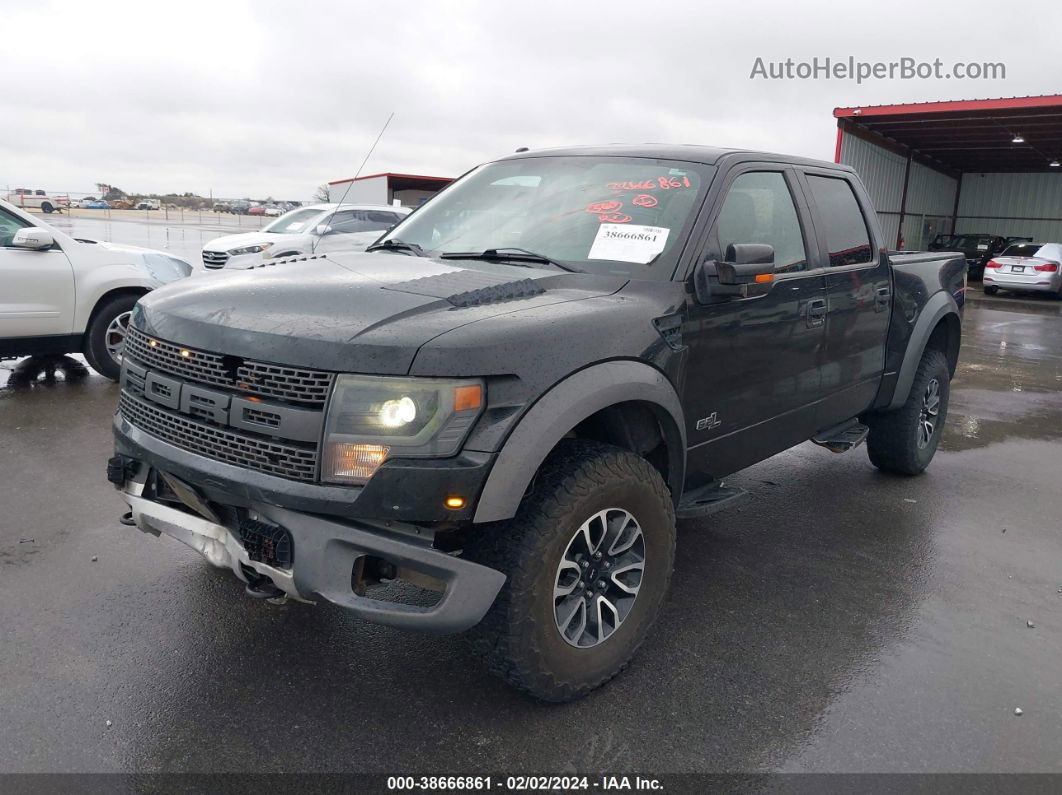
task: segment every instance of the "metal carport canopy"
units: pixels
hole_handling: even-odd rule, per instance
[[[1039,96],[834,108],[834,116],[838,119],[837,160],[843,135],[852,134],[865,138],[953,176],[966,172],[1035,172],[1057,170],[1050,165],[1062,157],[1062,95]]]

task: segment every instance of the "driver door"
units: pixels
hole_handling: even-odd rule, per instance
[[[701,257],[707,261],[720,261],[729,244],[762,243],[774,247],[775,279],[766,295],[748,298],[720,295],[701,305],[690,295],[683,337],[689,348],[683,403],[687,408],[688,469],[687,488],[733,472],[811,437],[816,431],[816,402],[820,396],[820,361],[824,340],[826,303],[825,275],[818,264],[817,245],[807,206],[791,167],[757,163],[736,167],[728,176]],[[719,283],[710,276],[710,286]]]
[[[74,282],[72,268],[64,252],[56,246],[43,250],[31,250],[12,246],[12,239],[18,230],[33,225],[0,208],[0,338],[37,337],[70,334],[72,330],[74,297]]]

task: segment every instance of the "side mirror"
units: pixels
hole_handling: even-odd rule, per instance
[[[48,249],[54,245],[54,236],[51,231],[37,227],[28,227],[20,229],[14,234],[11,245],[14,247],[36,250]]]
[[[327,224],[319,224],[316,228],[316,232],[319,236],[323,236],[328,234],[332,231],[332,227]]]
[[[724,261],[707,260],[697,263],[693,275],[693,290],[698,303],[707,304],[714,298],[750,298],[765,295],[774,281],[774,248],[767,244],[728,244]],[[717,282],[712,284],[710,276],[717,276]]]

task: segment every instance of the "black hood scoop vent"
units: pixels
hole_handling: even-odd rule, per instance
[[[456,307],[465,308],[528,298],[547,292],[532,279],[512,280],[502,276],[470,270],[462,270],[448,273],[420,278],[388,286],[384,289],[442,299]]]

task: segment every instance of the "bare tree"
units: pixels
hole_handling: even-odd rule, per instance
[[[317,186],[313,194],[313,201],[320,203],[326,203],[330,202],[329,184],[322,184]]]

